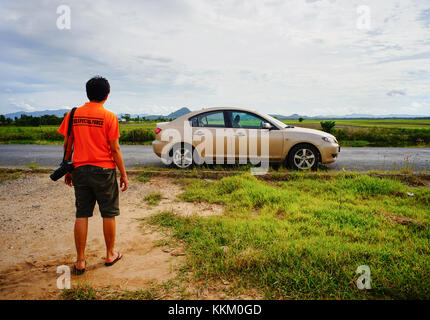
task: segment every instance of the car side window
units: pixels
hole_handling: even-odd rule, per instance
[[[235,128],[256,129],[262,129],[263,127],[263,123],[267,121],[257,116],[250,113],[244,112],[233,111],[232,114],[232,127]]]
[[[196,116],[190,119],[192,127],[216,127],[221,128],[225,127],[224,116],[223,112],[222,111],[218,111],[216,112],[204,113]]]
[[[198,119],[197,117],[194,117],[190,119],[190,123],[192,127],[197,127],[199,126]]]

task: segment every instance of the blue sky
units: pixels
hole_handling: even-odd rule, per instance
[[[85,83],[92,75],[102,75],[109,79],[112,91],[106,107],[117,113],[140,113],[165,114],[185,106],[193,110],[214,106],[240,106],[268,113],[318,115],[360,113],[383,114],[407,114],[430,115],[430,2],[426,0],[380,0],[376,1],[304,0],[248,0],[222,1],[206,0],[82,1],[18,0],[10,1],[0,0],[0,113],[56,109],[82,105],[86,100]],[[71,30],[57,29],[57,7],[64,4],[71,8]],[[356,9],[362,5],[367,5],[370,13],[370,29],[356,27],[363,14]]]

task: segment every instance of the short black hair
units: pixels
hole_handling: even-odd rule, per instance
[[[104,78],[100,76],[95,76],[86,82],[86,90],[88,99],[91,101],[101,102],[101,101],[105,100],[110,92],[110,85],[107,79]]]

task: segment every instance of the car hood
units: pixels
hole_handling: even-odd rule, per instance
[[[320,130],[311,129],[299,127],[289,127],[282,129],[285,132],[290,132],[296,133],[313,135],[323,137],[330,137],[336,139],[333,135]]]

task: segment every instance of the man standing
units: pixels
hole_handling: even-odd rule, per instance
[[[119,128],[118,119],[115,114],[105,109],[104,104],[110,92],[109,82],[104,78],[97,76],[89,80],[86,84],[86,91],[89,102],[76,109],[73,119],[72,133],[68,139],[67,134],[70,112],[66,116],[58,130],[65,137],[64,146],[66,153],[65,159],[70,159],[73,145],[73,163],[75,168],[72,173],[67,173],[65,177],[65,183],[70,186],[74,186],[76,202],[76,218],[74,230],[75,243],[77,252],[77,260],[74,266],[74,272],[78,275],[85,273],[85,253],[88,225],[88,217],[92,216],[96,201],[97,201],[103,220],[103,229],[106,246],[106,257],[105,266],[111,266],[122,258],[122,253],[114,251],[116,223],[115,218],[119,213],[119,195],[116,174],[116,166],[121,173],[120,186],[124,192],[129,187],[123,159],[119,144]]]

